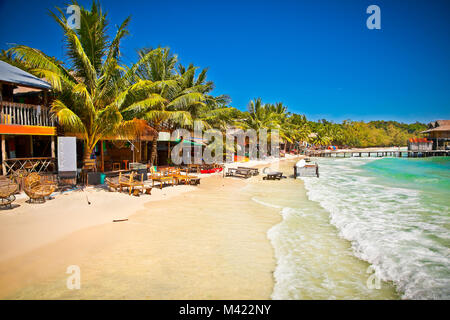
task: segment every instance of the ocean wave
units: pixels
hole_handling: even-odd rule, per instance
[[[264,206],[278,209],[282,209],[283,207],[281,206],[269,203],[259,200],[255,197],[252,197],[251,200],[259,204]]]
[[[405,299],[450,299],[450,251],[446,241],[450,222],[448,205],[434,204],[434,208],[425,202],[421,192],[416,186],[409,188],[404,183],[400,188],[383,182],[365,171],[363,166],[369,162],[376,161],[371,159],[342,159],[336,160],[324,159],[320,161],[321,178],[303,178],[309,199],[318,203],[329,212],[330,222],[338,228],[341,237],[350,241],[355,255],[373,265],[377,276],[386,281],[392,281]],[[435,179],[424,177],[421,179]]]

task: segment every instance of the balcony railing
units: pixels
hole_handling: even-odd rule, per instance
[[[55,121],[52,119],[49,108],[37,105],[33,105],[10,102],[2,101],[0,103],[0,124],[7,125],[18,125],[41,126],[47,126],[51,127],[55,126]]]

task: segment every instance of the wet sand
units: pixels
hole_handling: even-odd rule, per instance
[[[65,223],[55,220],[40,232],[46,244],[32,246],[28,243],[20,245],[18,249],[33,248],[14,256],[11,252],[0,260],[0,298],[5,299],[269,299],[273,289],[273,274],[276,264],[273,249],[267,237],[267,231],[282,219],[276,209],[264,207],[252,202],[244,190],[249,181],[215,175],[205,179],[195,192],[186,192],[170,195],[170,199],[148,202],[149,197],[131,198],[127,195],[120,199],[120,210],[116,200],[117,194],[110,194],[111,201],[105,201],[95,210],[104,220],[102,225],[92,226],[88,224],[68,235],[62,236],[56,230]],[[69,275],[66,271],[69,265],[78,265],[81,271],[81,290],[68,290],[66,284]],[[2,249],[14,245],[14,227],[8,231],[8,244],[2,242]],[[129,217],[129,222],[111,223],[112,217],[117,218]],[[81,215],[86,215],[86,206],[78,204]],[[45,209],[35,211],[36,219],[45,214]],[[26,231],[17,221],[16,229]],[[100,191],[100,199],[109,193]],[[69,209],[65,206],[61,206],[63,213]],[[261,175],[251,179],[262,179]],[[55,240],[47,243],[50,238]]]

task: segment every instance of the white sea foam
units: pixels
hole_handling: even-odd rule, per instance
[[[433,237],[448,240],[448,228],[450,221],[448,214],[448,207],[424,205],[419,190],[400,187],[395,187],[383,184],[364,172],[361,166],[373,159],[322,159],[320,163],[321,178],[303,178],[309,199],[317,202],[330,213],[330,222],[338,228],[340,236],[351,241],[354,254],[373,265],[377,275],[383,280],[393,281],[404,299],[450,299],[450,249],[440,241],[436,241]]]
[[[259,200],[255,197],[252,197],[251,200],[255,202],[264,206],[278,209],[282,209],[282,207],[278,205],[273,204]]]

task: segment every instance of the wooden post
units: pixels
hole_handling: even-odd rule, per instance
[[[33,137],[34,136],[30,135],[30,152],[32,158],[33,156]]]
[[[100,140],[101,154],[101,172],[104,172],[104,141],[102,140]]]
[[[48,123],[46,123],[48,118],[47,119],[47,115],[44,112],[44,110],[47,110],[48,103],[47,90],[45,90],[44,93],[44,108],[42,108],[41,113],[38,120],[40,124],[41,125],[46,126],[50,126],[50,124]]]
[[[148,153],[147,149],[148,145],[148,143],[145,139],[144,143],[143,152],[143,158],[146,163],[148,162]]]
[[[55,149],[55,136],[51,136],[51,156],[52,158],[56,158]]]
[[[6,175],[6,171],[5,160],[7,160],[6,151],[5,139],[5,135],[1,135],[1,145],[2,163],[2,171],[3,175]]]
[[[168,147],[167,162],[169,164],[171,164],[171,151],[170,153],[171,146],[170,139],[169,139],[168,143]]]

